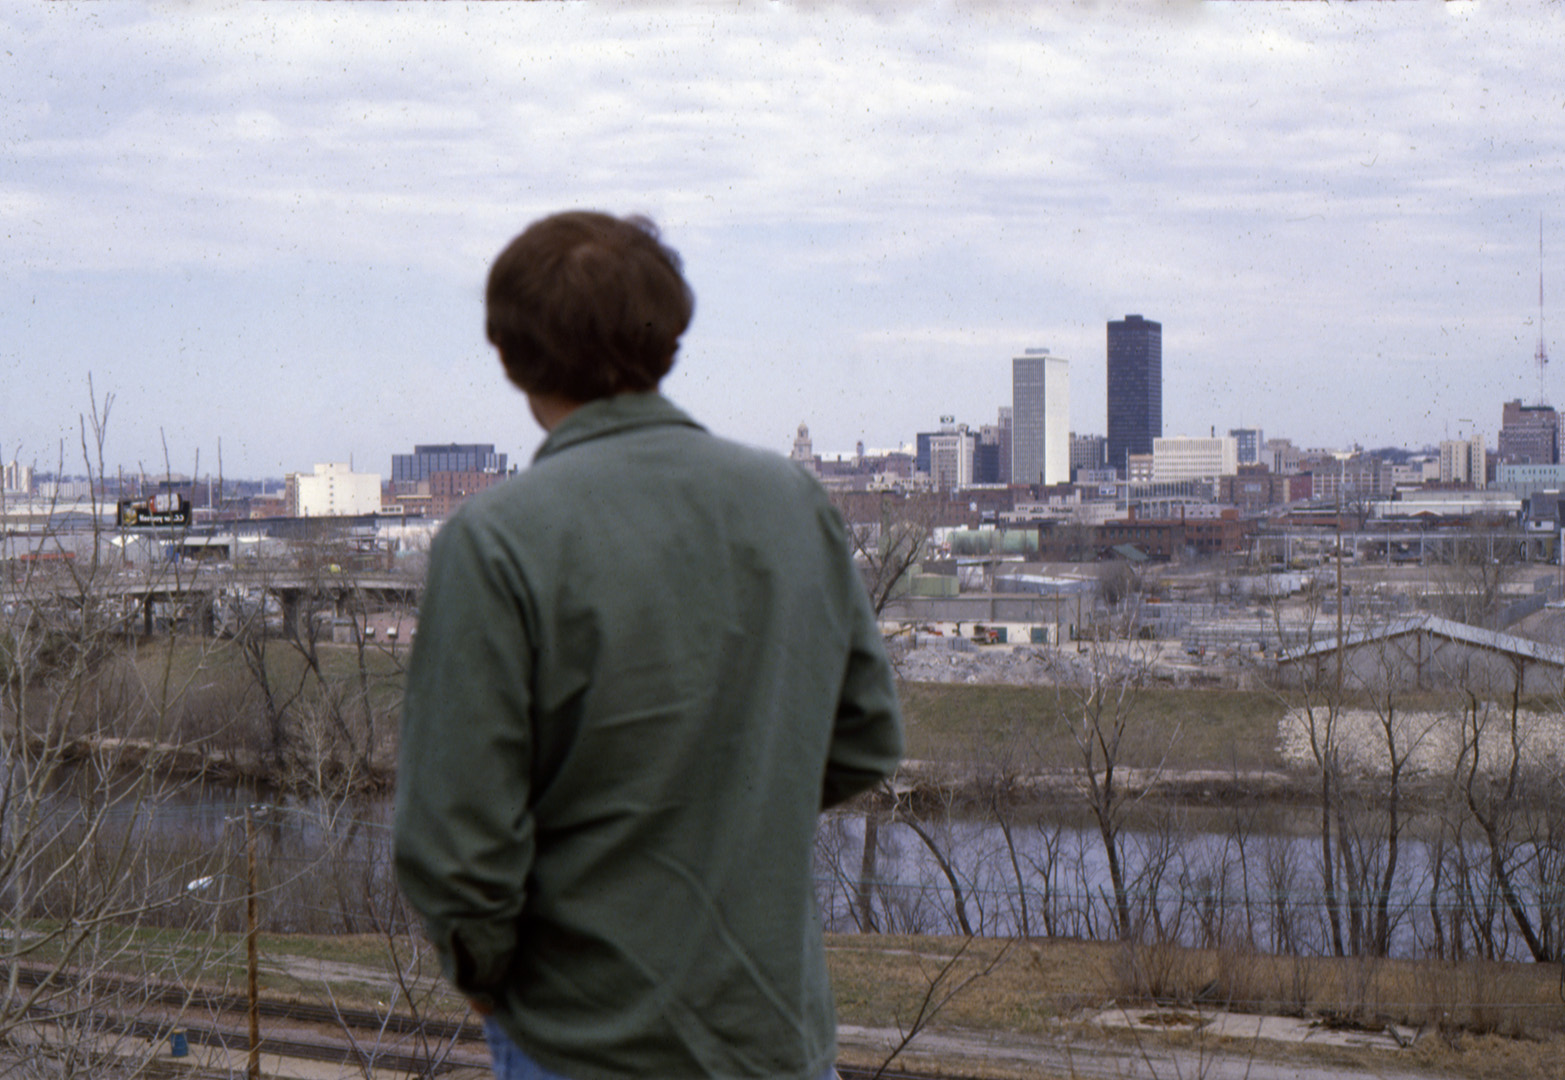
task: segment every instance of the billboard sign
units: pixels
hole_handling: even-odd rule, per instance
[[[190,503],[184,496],[169,492],[163,492],[151,496],[144,503],[121,499],[118,503],[118,521],[121,527],[187,527],[190,523]]]

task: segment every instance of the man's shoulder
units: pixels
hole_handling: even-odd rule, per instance
[[[510,478],[466,500],[451,520],[477,532],[548,529],[549,522],[562,529],[568,520],[585,513],[590,519],[609,505],[647,509],[642,503],[674,498],[665,508],[670,509],[686,496],[704,502],[738,503],[756,509],[766,505],[779,512],[812,510],[823,513],[831,502],[817,479],[795,462],[778,453],[727,439],[690,424],[658,424],[610,434],[540,458]]]
[[[805,493],[825,495],[816,478],[794,461],[776,452],[748,445],[707,433],[701,432],[706,441],[706,451],[736,473],[753,475],[759,480]]]
[[[829,519],[834,517],[829,496],[816,477],[796,462],[778,453],[705,433],[693,433],[701,441],[692,467],[720,500],[744,507],[771,522],[786,520],[797,522],[805,518]]]
[[[531,468],[517,472],[484,490],[467,497],[438,528],[437,543],[443,533],[468,537],[469,542],[486,545],[500,537],[515,538],[521,531],[518,527],[528,519],[537,517],[533,510],[538,504],[537,496],[528,494],[529,488],[536,488],[538,479]]]
[[[496,489],[483,493],[497,502],[552,494],[557,491],[576,493],[585,479],[607,472],[632,476],[640,470],[681,471],[719,483],[731,482],[753,490],[795,494],[803,498],[826,500],[817,478],[780,453],[717,436],[701,427],[683,424],[661,424],[617,433],[539,460]],[[637,442],[646,453],[626,451]]]

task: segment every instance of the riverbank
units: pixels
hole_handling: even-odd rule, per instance
[[[1065,767],[1001,773],[955,766],[945,762],[905,759],[892,783],[892,791],[907,806],[990,807],[997,797],[1013,810],[1056,811],[1064,804],[1086,805],[1090,787],[1088,776],[1081,768]],[[1159,802],[1197,807],[1272,804],[1291,806],[1319,799],[1319,779],[1306,772],[1275,769],[1226,770],[1216,769],[1167,769],[1122,767],[1116,770],[1115,783],[1127,801],[1155,797]]]

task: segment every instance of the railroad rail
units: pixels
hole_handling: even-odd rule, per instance
[[[339,1029],[344,1037],[318,1040],[264,1034],[259,1049],[267,1055],[328,1064],[339,1064],[431,1079],[462,1068],[487,1067],[488,1057],[481,1025],[468,1020],[454,1021],[390,1011],[385,1012],[285,1000],[263,999],[257,1004],[262,1017],[297,1024],[317,1024]],[[183,1016],[157,1019],[93,1010],[91,1021],[98,1029],[157,1043],[166,1041],[178,1030],[191,1046],[203,1046],[243,1054],[251,1048],[242,1023],[232,1027],[216,1022],[194,1022]],[[217,1016],[245,1013],[249,1001],[242,995],[100,974],[91,980],[98,993],[132,993],[138,1002]],[[154,1058],[142,1074],[155,1080],[178,1077],[182,1080],[229,1080],[233,1072]],[[17,985],[34,989],[48,981],[63,990],[83,981],[71,973],[47,968],[17,965],[14,972]],[[387,1034],[422,1037],[435,1050],[412,1054],[401,1050],[362,1047]],[[878,1074],[875,1068],[838,1064],[840,1080],[870,1080]],[[880,1080],[933,1080],[931,1075],[889,1069],[879,1072]],[[61,1015],[46,1004],[32,1008],[30,1018],[45,1024]],[[959,1076],[942,1074],[943,1080],[964,1080]],[[0,965],[0,978],[12,973]]]

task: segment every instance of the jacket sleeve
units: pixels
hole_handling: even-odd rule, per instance
[[[837,545],[833,586],[841,596],[848,622],[848,654],[837,708],[820,803],[824,809],[838,804],[894,775],[903,751],[903,732],[893,670],[885,652],[883,640],[863,582],[853,562],[846,531],[835,510],[827,506],[832,534]]]
[[[466,994],[483,1000],[502,985],[514,951],[534,849],[533,825],[528,809],[532,747],[529,686],[532,666],[525,583],[498,546],[459,513],[441,530],[433,546],[402,712],[393,854],[398,880],[408,900],[421,913],[448,977]]]

